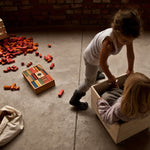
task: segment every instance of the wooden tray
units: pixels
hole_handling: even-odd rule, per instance
[[[54,80],[45,70],[39,63],[38,65],[30,68],[22,72],[23,75],[28,82],[31,86],[35,93],[38,94],[54,86],[55,86],[55,82]]]
[[[4,24],[2,19],[0,17],[0,40],[4,39],[8,37]]]

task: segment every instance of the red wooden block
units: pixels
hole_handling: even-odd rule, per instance
[[[35,54],[37,57],[39,54],[39,52],[36,51]]]
[[[27,64],[27,67],[30,67],[32,64],[32,62],[31,62]]]
[[[51,44],[49,42],[48,47],[51,48]]]
[[[50,57],[47,61],[47,62],[51,62],[52,60]]]
[[[7,58],[7,63],[10,64],[14,62],[15,62],[15,60],[10,58],[8,60]]]
[[[3,72],[7,73],[9,71],[7,70],[3,70]]]
[[[25,56],[26,56],[27,52],[25,50],[24,55]]]
[[[12,68],[16,68],[15,64],[14,66],[13,64]]]
[[[40,58],[42,58],[42,54],[39,54]]]
[[[53,62],[50,66],[50,69],[53,69],[54,68],[54,64]]]
[[[58,95],[58,97],[61,97],[63,95],[64,91],[65,90],[61,89]]]
[[[47,62],[48,58],[47,55],[46,57],[45,55],[44,58]]]
[[[24,62],[21,62],[21,66],[24,66],[25,65]]]
[[[52,55],[49,55],[48,53],[47,57],[53,59]]]
[[[13,66],[9,68],[13,71],[17,71],[18,69],[18,67],[13,65]]]
[[[0,57],[3,55],[2,51],[1,53],[0,51]]]
[[[10,71],[11,69],[11,67],[7,67],[7,70]]]

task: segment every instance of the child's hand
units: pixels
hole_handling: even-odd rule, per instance
[[[116,76],[112,76],[112,77],[108,79],[108,84],[112,86],[112,87],[119,88],[119,86],[115,77]]]
[[[126,72],[128,76],[133,73],[135,72],[133,70],[129,70],[129,68]]]

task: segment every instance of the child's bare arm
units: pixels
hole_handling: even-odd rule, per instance
[[[106,38],[103,42],[103,43],[100,55],[100,66],[102,70],[108,78],[109,82],[114,83],[116,83],[116,79],[112,74],[109,69],[108,65],[107,64],[107,60],[110,54],[113,50],[114,47],[112,42],[109,40],[112,40],[108,38],[110,37]]]
[[[128,65],[127,74],[133,73],[134,71],[133,72],[134,68],[133,70],[134,66],[134,57],[135,59],[133,48],[133,43],[129,43],[131,44],[126,45],[127,49],[127,55]]]

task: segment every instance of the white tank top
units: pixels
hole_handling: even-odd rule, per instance
[[[114,55],[118,54],[120,51],[122,47],[120,48],[117,47],[116,38],[114,36],[112,31],[114,30],[112,28],[108,28],[108,29],[102,31],[96,34],[95,36],[89,44],[85,50],[83,54],[84,56],[84,57],[89,64],[95,65],[99,65],[99,59],[102,46],[102,44],[105,38],[108,36],[112,39],[115,49],[116,50],[112,53],[110,54]]]

